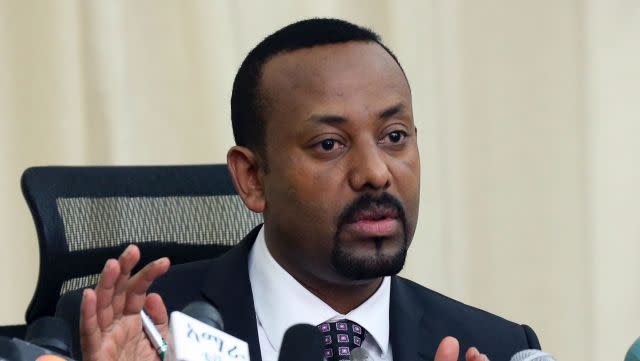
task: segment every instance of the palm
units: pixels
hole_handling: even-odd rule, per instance
[[[168,259],[161,259],[148,265],[131,278],[130,274],[131,270],[139,260],[139,251],[136,246],[131,246],[116,260],[108,260],[95,290],[85,289],[82,303],[80,328],[83,359],[90,361],[106,360],[115,361],[144,360],[142,361],[161,360],[143,330],[140,312],[144,307],[154,321],[163,338],[167,340],[168,326],[167,312],[160,295],[146,293],[153,280],[165,272],[169,266]]]
[[[107,360],[116,360],[120,361],[137,360],[147,361],[156,360],[160,360],[158,355],[145,335],[142,331],[140,317],[135,315],[131,315],[123,317],[102,333],[102,341],[100,345],[100,349],[96,350],[94,354],[90,356],[90,361]]]

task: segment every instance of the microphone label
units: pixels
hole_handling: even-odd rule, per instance
[[[173,355],[176,361],[249,361],[249,350],[246,342],[208,325],[179,311],[173,311],[170,317],[170,326],[173,343]]]

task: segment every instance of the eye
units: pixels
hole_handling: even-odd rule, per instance
[[[388,133],[385,137],[380,140],[379,143],[383,144],[387,143],[394,144],[399,144],[403,142],[406,138],[408,136],[406,132],[399,130],[395,130],[397,131],[392,131]]]
[[[335,147],[336,143],[336,141],[332,139],[327,139],[320,142],[320,144],[321,148],[326,151],[330,151],[331,150]]]
[[[322,152],[323,152],[327,153],[338,149],[343,147],[344,145],[337,140],[335,139],[325,139],[315,144],[315,147]]]

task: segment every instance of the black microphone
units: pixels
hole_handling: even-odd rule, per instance
[[[279,354],[278,361],[323,361],[324,359],[322,336],[318,328],[308,324],[297,324],[292,326],[285,332]]]
[[[67,323],[62,319],[50,316],[45,316],[31,323],[27,328],[24,340],[28,342],[64,356],[70,357],[72,354],[72,340],[71,331]]]
[[[4,336],[0,336],[0,361],[12,361],[19,360],[20,356],[19,351],[17,347],[12,341],[12,340]]]
[[[189,304],[183,308],[182,313],[183,313],[204,323],[216,329],[223,331],[224,329],[224,325],[221,314],[215,307],[208,303],[204,301],[194,301]]]
[[[31,343],[17,338],[9,339],[5,337],[0,337],[0,361],[74,361],[72,359]]]

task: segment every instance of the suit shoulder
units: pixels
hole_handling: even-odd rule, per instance
[[[201,298],[201,289],[212,263],[216,259],[208,259],[175,265],[170,267],[167,273],[156,279],[148,291],[160,294],[162,297],[169,312],[180,310],[190,302]]]
[[[510,340],[515,344],[520,345],[521,349],[528,348],[540,348],[540,344],[534,331],[528,326],[510,321],[502,317],[466,304],[418,284],[402,277],[396,277],[396,286],[407,296],[413,298],[416,306],[425,311],[426,323],[442,323],[444,328],[457,330],[460,334],[473,335],[481,335],[480,338],[501,338],[503,342]]]
[[[402,277],[397,277],[398,284],[405,287],[423,306],[435,307],[439,309],[444,308],[457,312],[447,312],[447,314],[455,315],[456,314],[461,313],[467,317],[472,314],[475,317],[490,320],[496,322],[520,326],[520,325],[484,310],[471,306],[423,286],[417,283]]]
[[[171,266],[167,272],[156,280],[155,283],[158,284],[170,283],[174,286],[180,287],[182,284],[177,281],[189,278],[201,278],[207,271],[211,263],[215,258],[213,259],[208,259],[184,263]],[[188,286],[190,282],[185,285]]]

